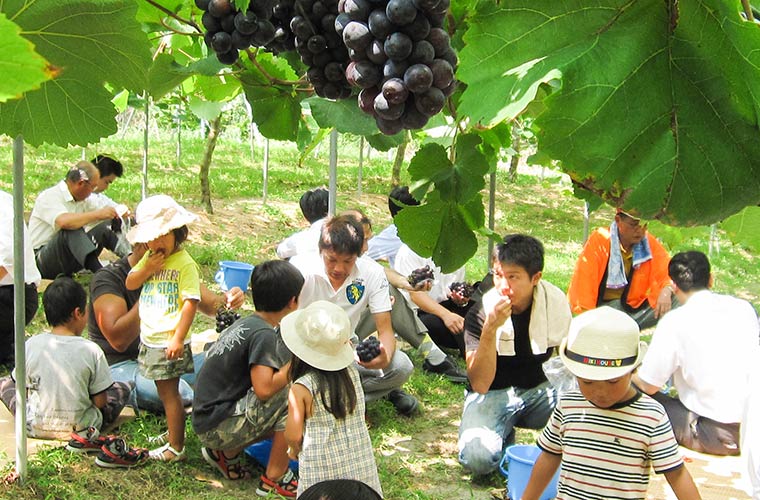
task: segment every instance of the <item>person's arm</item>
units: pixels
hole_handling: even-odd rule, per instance
[[[674,290],[671,280],[668,273],[668,266],[670,259],[668,252],[656,238],[647,232],[647,237],[652,257],[650,262],[651,268],[648,299],[654,310],[655,318],[659,318],[666,313],[672,308],[672,301]]]
[[[303,386],[299,384],[293,384],[289,390],[288,401],[288,412],[284,434],[284,437],[288,446],[288,457],[294,460],[297,459],[300,452],[303,439],[307,408],[311,406],[312,397],[309,391]]]
[[[108,220],[119,217],[114,207],[110,206],[106,206],[97,210],[80,213],[76,213],[66,212],[59,215],[55,218],[55,226],[64,230],[71,230],[78,229],[90,223],[104,220]]]
[[[163,268],[165,260],[165,257],[162,252],[151,252],[148,257],[131,270],[127,276],[125,283],[128,290],[135,290],[143,286],[146,280],[156,272]]]
[[[368,369],[384,369],[389,365],[395,352],[396,346],[396,339],[392,328],[390,311],[372,314],[376,327],[380,344],[380,354],[375,358],[367,362],[358,361],[360,365]]]
[[[264,365],[252,365],[250,372],[251,382],[258,400],[266,401],[289,384],[288,375],[290,367],[290,361],[278,370],[272,368]]]
[[[107,398],[106,391],[101,391],[101,392],[91,396],[90,398],[94,406],[100,409],[104,408],[107,403]]]
[[[434,300],[430,296],[427,292],[410,292],[410,297],[415,304],[423,311],[438,317],[442,320],[449,331],[454,334],[461,334],[464,327],[464,318],[456,313],[450,311]]]
[[[635,372],[632,377],[632,381],[633,385],[637,387],[641,391],[649,395],[653,395],[660,390],[660,387],[648,383],[641,379],[638,373],[639,372]]]
[[[496,332],[511,315],[511,302],[507,297],[503,297],[497,302],[492,311],[488,313],[481,332],[479,344],[476,350],[466,352],[467,373],[472,389],[476,392],[483,394],[487,393],[495,376],[497,360],[496,339]]]
[[[429,291],[432,287],[432,282],[428,280],[420,282],[413,286],[409,282],[406,276],[391,268],[383,266],[387,281],[399,290],[404,290],[410,292],[416,291],[423,292]]]
[[[521,497],[522,500],[538,500],[555,473],[561,462],[561,455],[555,455],[542,451],[533,466],[530,478]]]
[[[168,360],[181,359],[184,349],[184,341],[191,326],[197,310],[198,300],[190,299],[185,299],[182,304],[180,318],[172,336],[167,346],[166,355]]]
[[[205,285],[201,284],[200,288],[201,294],[201,298],[198,307],[199,312],[212,317],[216,315],[217,310],[221,307],[226,307],[230,309],[238,309],[245,303],[245,293],[238,287],[234,287],[224,294],[217,294],[208,289]]]
[[[676,496],[680,500],[700,500],[701,498],[700,494],[695,484],[691,475],[683,464],[679,467],[665,472],[664,475]]]
[[[577,260],[568,290],[568,300],[573,314],[578,314],[585,311],[596,308],[599,297],[599,290],[605,267],[609,258],[609,240],[598,231],[594,231],[589,237]]]
[[[96,321],[101,332],[111,346],[118,352],[125,352],[130,345],[140,336],[140,320],[137,302],[131,309],[127,311],[127,304],[123,297],[112,294],[103,294],[93,301],[93,311]]]

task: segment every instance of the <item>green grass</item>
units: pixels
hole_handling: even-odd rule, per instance
[[[218,260],[241,260],[254,263],[274,257],[274,248],[281,239],[303,225],[296,203],[303,191],[328,182],[328,160],[326,148],[299,167],[296,149],[272,142],[271,146],[267,204],[262,203],[262,147],[257,147],[255,163],[251,162],[248,145],[222,138],[215,152],[210,178],[215,214],[192,229],[187,249],[201,266],[204,281],[212,287]],[[463,387],[416,371],[405,388],[420,399],[422,410],[416,418],[398,418],[385,400],[368,404],[371,433],[386,499],[489,498],[489,491],[505,487],[500,473],[473,482],[456,462],[456,439],[463,398]],[[30,458],[27,483],[4,486],[0,498],[37,499],[75,499],[128,498],[132,500],[196,498],[216,500],[253,497],[255,482],[236,484],[224,481],[202,460],[197,439],[188,424],[187,441],[189,461],[180,465],[151,464],[132,471],[104,470],[94,466],[91,458],[82,458],[58,449],[45,450]],[[566,290],[584,238],[583,203],[574,197],[568,180],[557,176],[544,179],[521,175],[510,185],[501,171],[497,181],[495,230],[499,233],[524,232],[541,239],[546,249],[545,279]],[[341,137],[337,209],[360,207],[372,218],[377,232],[390,222],[385,197],[390,188],[390,162],[386,154],[374,152],[370,160],[365,159],[362,172],[362,196],[357,195],[357,143]],[[201,214],[198,167],[203,150],[200,141],[185,139],[182,167],[176,169],[175,146],[170,140],[157,138],[151,146],[149,168],[149,193],[167,192],[192,209]],[[760,301],[760,267],[756,256],[732,244],[718,231],[719,252],[711,256],[717,291],[737,295],[758,305]],[[81,157],[81,148],[29,147],[25,153],[25,209],[31,210],[36,193],[61,179],[69,166]],[[125,164],[126,174],[112,185],[107,194],[134,207],[141,196],[141,139],[110,139],[86,151],[87,159],[98,153],[111,153]],[[649,229],[663,240],[671,253],[688,249],[708,251],[710,228],[674,229],[653,223]],[[161,418],[145,414],[121,427],[120,431],[132,445],[147,446],[147,437],[163,431]],[[481,278],[488,268],[487,243],[480,237],[480,249],[466,266],[469,281]],[[12,190],[10,141],[1,137],[0,189]],[[608,224],[613,212],[609,207],[591,214],[590,228]],[[199,315],[192,330],[199,331],[212,327],[214,322]],[[42,310],[27,331],[32,335],[44,329]],[[537,433],[520,430],[517,442],[533,442]],[[415,352],[410,352],[416,366],[422,365]],[[7,459],[4,473],[13,466]],[[86,285],[88,276],[79,277]]]

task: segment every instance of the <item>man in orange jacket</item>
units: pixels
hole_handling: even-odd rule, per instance
[[[669,255],[660,242],[647,231],[647,224],[619,209],[610,228],[600,228],[593,232],[587,241],[577,262],[568,292],[568,297],[572,312],[576,314],[605,305],[624,311],[636,321],[641,329],[653,327],[662,315],[671,309],[673,302],[673,289],[668,273]]]

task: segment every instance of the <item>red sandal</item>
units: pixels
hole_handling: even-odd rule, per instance
[[[298,486],[298,482],[292,470],[288,469],[286,473],[278,480],[276,481],[269,478],[264,473],[260,478],[259,486],[256,490],[256,494],[263,497],[267,496],[271,491],[285,498],[295,498],[297,493]]]

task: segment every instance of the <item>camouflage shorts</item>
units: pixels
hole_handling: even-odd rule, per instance
[[[284,430],[287,415],[288,405],[287,399],[288,389],[284,388],[264,402],[258,399],[252,390],[248,391],[244,397],[237,401],[230,416],[218,424],[214,429],[198,434],[199,441],[204,446],[215,450],[237,448],[267,438],[275,432]]]
[[[190,344],[185,344],[182,357],[175,360],[166,360],[166,348],[159,348],[149,347],[142,343],[139,346],[138,360],[139,373],[148,380],[165,380],[177,378],[184,374],[193,373],[194,369],[193,357]]]

